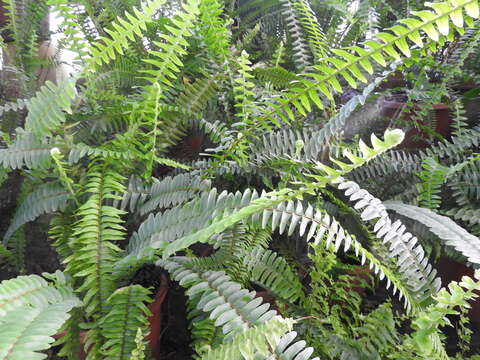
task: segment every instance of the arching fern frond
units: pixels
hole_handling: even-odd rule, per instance
[[[378,238],[383,239],[383,242],[389,244],[388,248],[391,257],[396,259],[397,267],[398,271],[402,277],[404,283],[408,285],[419,303],[436,293],[440,287],[440,279],[436,277],[436,272],[429,263],[422,246],[417,242],[417,238],[410,233],[406,232],[406,228],[399,220],[394,222],[389,217],[385,207],[380,200],[373,196],[353,181],[347,181],[340,177],[336,180],[338,188],[343,191],[350,200],[355,203],[354,208],[361,211],[361,220],[366,221],[377,219],[373,227],[373,231]]]
[[[422,163],[422,170],[419,174],[419,176],[422,181],[419,185],[419,206],[430,209],[436,209],[440,206],[441,198],[439,194],[441,190],[441,185],[446,182],[449,177],[456,172],[462,169],[468,163],[458,163],[453,166],[448,167],[441,164],[434,158],[426,157]]]
[[[301,24],[305,31],[308,35],[307,38],[316,61],[317,62],[323,58],[326,57],[329,52],[329,47],[327,44],[325,36],[322,30],[317,18],[315,14],[310,7],[309,0],[294,0],[293,5],[296,10]]]
[[[29,194],[16,211],[6,232],[3,239],[4,244],[7,244],[9,239],[15,231],[28,222],[32,221],[41,215],[64,209],[70,196],[70,194],[65,190],[61,184],[57,183],[46,183],[46,184],[39,186],[36,190]]]
[[[172,277],[182,286],[188,287],[187,296],[197,303],[196,307],[202,311],[210,313],[210,318],[215,321],[215,326],[222,326],[225,335],[227,339],[235,336],[235,334],[243,331],[253,326],[261,324],[274,318],[278,313],[274,310],[268,310],[270,306],[268,303],[262,304],[262,298],[255,298],[255,292],[242,289],[240,285],[232,281],[224,272],[214,271],[197,272],[184,266],[183,263],[191,261],[191,259],[180,257],[174,257],[167,260],[158,260],[157,265],[161,266],[168,270]]]
[[[401,215],[418,222],[428,227],[430,231],[439,237],[445,244],[454,248],[460,253],[468,259],[471,263],[480,265],[480,239],[474,236],[458,225],[452,220],[446,216],[440,215],[428,209],[423,208],[398,202],[384,202],[386,208],[394,211]]]
[[[204,110],[207,104],[214,96],[216,94],[218,77],[213,76],[204,78],[196,79],[195,82],[187,84],[177,100],[177,106],[184,112],[194,114],[201,114]]]
[[[155,20],[154,16],[156,12],[167,0],[150,0],[142,3],[141,9],[133,8],[133,13],[125,12],[125,19],[118,17],[112,24],[112,29],[104,29],[112,38],[101,37],[102,42],[97,42],[92,45],[90,49],[92,56],[92,62],[101,65],[117,58],[117,54],[123,55],[128,46],[130,41],[134,42],[136,36],[140,38],[143,36],[143,32],[147,30],[147,25]]]
[[[291,86],[292,81],[297,80],[298,76],[280,66],[274,66],[276,67],[260,68],[255,68],[253,71],[255,77],[264,82],[269,83],[276,89],[285,89]]]
[[[449,325],[447,315],[453,315],[460,314],[456,307],[467,308],[471,307],[467,302],[478,297],[478,290],[480,290],[480,272],[477,270],[474,275],[475,280],[466,276],[462,277],[460,282],[452,281],[448,286],[448,290],[444,288],[439,291],[434,298],[436,302],[423,311],[412,321],[412,326],[415,332],[411,335],[414,344],[416,345],[416,349],[424,358],[449,359],[445,349],[440,339],[438,329],[440,326]]]
[[[463,31],[464,22],[472,23],[472,18],[479,18],[479,11],[478,0],[449,0],[441,3],[430,3],[433,11],[414,12],[415,17],[400,20],[398,24],[389,29],[389,32],[381,32],[376,34],[377,40],[367,40],[364,47],[355,46],[350,48],[349,51],[337,49],[331,51],[337,56],[325,58],[322,64],[312,66],[315,71],[307,74],[308,78],[303,79],[292,89],[274,102],[267,104],[272,109],[264,114],[267,119],[279,117],[288,122],[287,119],[294,120],[295,116],[291,108],[292,104],[298,112],[305,116],[315,104],[319,109],[325,108],[319,94],[332,101],[334,92],[343,92],[339,81],[343,79],[352,87],[356,88],[358,82],[367,82],[366,78],[360,67],[369,74],[373,73],[372,60],[385,68],[388,62],[411,56],[409,41],[421,48],[427,43],[443,40],[449,34],[450,24],[459,31]],[[420,32],[425,33],[428,38],[424,43]]]
[[[123,178],[118,172],[114,171],[105,164],[100,163],[94,164],[88,169],[88,180],[84,190],[89,196],[85,203],[81,205],[75,215],[80,219],[75,225],[71,236],[76,240],[72,242],[73,254],[65,260],[66,266],[66,271],[76,277],[83,278],[83,282],[77,291],[84,292],[85,311],[88,316],[101,317],[107,315],[107,299],[113,293],[114,285],[111,275],[113,264],[117,257],[120,250],[114,243],[123,239],[123,230],[121,216],[124,212],[104,203],[110,199],[120,199],[116,194],[123,192],[122,182]]]
[[[250,359],[267,359],[272,355],[272,351],[278,343],[281,336],[290,330],[293,322],[278,316],[260,325],[251,328],[241,333],[234,338],[230,342],[226,342],[210,351],[201,358],[205,360],[223,360],[227,358]],[[303,359],[309,359],[304,353]]]
[[[281,0],[282,8],[282,12],[285,17],[285,20],[292,39],[293,54],[293,59],[298,69],[303,70],[311,64],[311,56],[308,42],[302,30],[300,18],[304,14],[300,14],[298,10],[295,6],[296,0]]]
[[[117,151],[99,147],[94,147],[81,143],[73,145],[69,153],[69,163],[74,164],[78,162],[83,158],[88,156],[91,157],[100,157],[108,159],[128,160],[132,160],[133,156],[128,152]]]

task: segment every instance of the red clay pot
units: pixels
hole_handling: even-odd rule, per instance
[[[150,348],[152,352],[153,357],[158,360],[160,359],[160,347],[159,349],[160,336],[162,325],[162,305],[166,297],[168,290],[168,280],[165,274],[161,274],[161,282],[159,288],[157,292],[154,300],[148,307],[152,314],[148,319],[150,328],[150,332],[147,338],[148,339]]]
[[[416,127],[412,119],[416,110],[419,110],[421,105],[416,105],[407,111],[403,110],[406,108],[406,104],[401,102],[384,100],[381,105],[381,116],[393,119],[398,118],[406,122],[412,122],[412,128],[406,132],[405,139],[400,146],[400,148],[406,148],[413,149],[424,148],[428,146],[428,142],[424,139],[428,139],[428,134]],[[433,108],[436,125],[434,130],[436,132],[444,137],[448,136],[451,121],[450,119],[448,106],[444,104],[434,104]],[[423,121],[422,125],[426,125]]]

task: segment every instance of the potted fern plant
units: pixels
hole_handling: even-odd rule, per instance
[[[458,126],[451,142],[447,139],[415,155],[396,150],[406,136],[403,130],[392,128],[363,140],[342,138],[347,119],[367,102],[396,59],[424,57],[414,45],[426,50],[449,41],[480,16],[479,0],[453,0],[425,4],[425,10],[410,15],[364,41],[354,30],[355,47],[339,48],[349,40],[334,32],[337,46],[330,47],[312,3],[306,0],[254,3],[255,12],[243,11],[247,1],[191,0],[176,2],[161,0],[108,2],[117,6],[100,7],[98,1],[47,0],[46,4],[58,15],[66,37],[59,44],[75,53],[80,73],[36,87],[37,76],[29,66],[27,48],[16,60],[17,75],[29,78],[19,99],[2,99],[1,110],[16,119],[16,130],[2,133],[0,163],[6,191],[9,179],[23,179],[19,190],[11,191],[15,210],[6,218],[0,250],[4,263],[20,272],[35,252],[31,238],[41,239],[56,251],[61,265],[51,273],[21,275],[0,283],[0,358],[47,358],[46,349],[58,357],[77,359],[81,350],[87,359],[143,359],[164,354],[162,348],[148,351],[147,340],[165,346],[166,331],[158,321],[164,315],[165,277],[154,302],[151,285],[135,282],[135,273],[160,269],[185,299],[173,305],[185,311],[191,343],[188,349],[173,348],[173,356],[187,353],[204,360],[270,358],[448,359],[443,330],[450,317],[464,310],[480,288],[480,272],[442,288],[433,263],[433,247],[422,240],[427,237],[404,218],[422,222],[438,243],[449,246],[473,264],[480,264],[480,242],[468,220],[474,219],[477,192],[463,186],[478,174],[477,159],[458,167],[451,162],[478,151],[479,127]],[[199,158],[194,151],[183,157],[172,150],[189,136],[190,127],[198,130],[215,145]],[[369,266],[364,278],[375,277],[371,290],[345,275],[345,269]],[[450,207],[438,200],[443,184],[454,189],[456,203]],[[468,336],[453,351],[466,360],[471,355]],[[270,23],[248,26],[248,19],[266,20],[261,10],[271,5]],[[352,87],[361,88],[341,106],[335,101]],[[275,299],[276,309],[257,294],[260,286]],[[27,20],[15,10],[8,16],[21,24]],[[11,26],[16,40],[25,35],[18,26]],[[25,228],[31,221],[41,226],[34,233]],[[466,319],[458,330],[468,334]],[[31,33],[29,47],[39,45]],[[29,7],[40,3],[24,0]],[[401,182],[405,174],[410,187]],[[64,334],[54,343],[54,334]]]

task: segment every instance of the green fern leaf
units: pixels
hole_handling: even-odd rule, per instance
[[[28,222],[32,221],[41,215],[64,209],[70,196],[70,195],[59,183],[47,183],[37,188],[34,192],[30,193],[16,211],[10,225],[5,234],[3,240],[4,244],[6,244],[15,231]]]
[[[73,293],[73,290],[64,283],[64,275],[59,272],[53,275],[57,277],[57,288],[38,275],[21,276],[13,279],[2,281],[0,285],[0,338],[0,359],[18,359],[22,358],[35,359],[44,359],[48,355],[37,352],[49,348],[54,341],[53,336],[58,332],[62,325],[69,317],[69,312],[72,308],[82,305]]]
[[[25,132],[18,127],[16,131],[17,138],[14,143],[5,149],[0,149],[0,164],[7,169],[19,169],[25,167],[31,169],[44,168],[49,164],[50,156],[50,152],[52,148],[56,147],[55,141],[44,140],[40,141],[31,133]]]
[[[143,329],[147,327],[148,321],[147,317],[150,313],[145,303],[150,301],[148,290],[139,285],[131,285],[116,290],[107,300],[107,305],[110,309],[107,315],[101,321],[100,326],[102,330],[102,334],[107,339],[104,344],[103,359],[129,360],[132,352],[136,348],[135,337],[138,329]]]
[[[76,95],[75,82],[68,78],[57,85],[47,81],[30,101],[27,105],[28,113],[25,122],[25,129],[30,132],[38,136],[51,135],[52,132],[57,129],[59,125],[65,122],[66,118],[64,112],[71,113],[71,105],[72,101]]]
[[[250,280],[258,284],[270,292],[287,301],[295,302],[304,298],[303,287],[299,280],[297,275],[283,258],[271,251],[260,248],[257,248],[243,255],[243,264],[248,272]]]
[[[302,79],[297,86],[275,102],[265,104],[272,109],[265,113],[264,117],[276,122],[278,117],[285,120],[289,119],[293,121],[295,116],[291,108],[292,104],[300,114],[305,115],[313,103],[320,109],[324,107],[322,102],[318,101],[319,95],[324,96],[332,102],[334,92],[343,92],[339,81],[344,80],[353,88],[357,87],[358,82],[366,82],[366,78],[361,69],[371,74],[373,68],[372,61],[376,61],[381,67],[386,67],[388,62],[411,56],[409,41],[420,47],[426,46],[421,38],[420,32],[424,33],[435,43],[446,37],[435,25],[452,22],[462,32],[464,20],[471,23],[471,15],[477,15],[478,0],[449,0],[434,6],[434,11],[412,12],[416,17],[401,20],[387,32],[381,32],[377,34],[377,41],[369,40],[365,42],[364,47],[354,46],[347,50],[335,50],[336,57],[328,57],[320,64],[312,66],[317,71],[307,73],[308,78]]]
[[[280,317],[277,317],[262,324],[249,329],[236,336],[232,340],[212,349],[201,358],[205,360],[222,360],[227,358],[252,359],[268,358],[267,355],[272,355],[272,350],[278,344],[280,337],[290,330],[292,326],[291,322],[285,320]]]
[[[385,205],[378,199],[373,196],[353,181],[346,181],[342,178],[337,178],[337,187],[343,191],[350,200],[355,203],[354,208],[361,211],[360,216],[363,221],[369,221],[377,218],[373,230],[377,237],[383,239],[385,244],[389,244],[390,257],[396,259],[398,271],[402,278],[409,287],[419,303],[436,293],[440,287],[440,279],[436,277],[436,272],[429,263],[424,250],[417,240],[411,233],[407,232],[405,226],[399,221],[393,222],[388,215]]]
[[[167,0],[150,0],[142,3],[141,9],[133,8],[133,13],[125,12],[125,19],[118,17],[112,24],[112,29],[106,29],[111,38],[101,37],[102,43],[98,42],[92,45],[90,49],[92,56],[92,62],[101,65],[117,58],[117,54],[124,55],[124,50],[128,48],[130,42],[134,42],[136,37],[141,37],[143,33],[147,28],[147,24],[155,21],[155,13]]]

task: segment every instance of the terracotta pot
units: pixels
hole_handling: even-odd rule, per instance
[[[381,104],[381,111],[380,116],[394,119],[398,118],[405,122],[412,122],[412,127],[405,133],[405,139],[400,146],[400,148],[408,148],[413,149],[424,148],[428,146],[428,142],[422,139],[426,139],[430,136],[422,130],[415,126],[413,118],[415,111],[419,110],[421,105],[417,105],[405,112],[406,104],[401,102],[384,100]],[[449,135],[449,130],[451,121],[450,119],[448,106],[444,104],[434,104],[433,108],[435,120],[435,132],[445,137]],[[423,122],[420,122],[424,125],[428,125]]]
[[[160,359],[160,350],[159,346],[160,340],[160,335],[162,327],[162,305],[166,297],[168,290],[168,280],[165,274],[161,274],[161,280],[160,285],[155,297],[154,301],[148,306],[152,314],[149,318],[150,333],[147,337],[152,354],[155,359]]]

